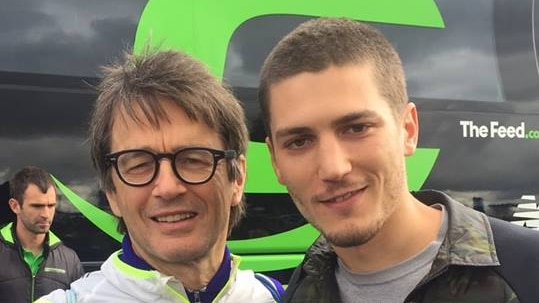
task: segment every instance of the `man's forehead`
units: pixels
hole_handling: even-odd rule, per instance
[[[46,192],[44,192],[36,185],[31,183],[28,186],[23,196],[24,204],[37,205],[44,205],[56,203],[56,191],[53,185],[48,187]]]
[[[42,190],[43,186],[41,185],[38,186],[36,183],[29,183],[27,187],[26,186],[26,191],[30,190],[33,191],[38,191],[42,193],[45,193],[49,191],[50,190],[55,190],[54,185],[50,184],[48,184],[45,191]]]
[[[121,103],[113,109],[110,123],[112,132],[117,126],[124,127],[129,127],[136,126],[153,130],[159,130],[164,123],[173,123],[178,116],[182,116],[184,118],[193,122],[200,122],[208,126],[208,124],[201,120],[196,112],[187,109],[178,102],[166,97],[162,97],[156,100],[127,103]]]
[[[154,104],[153,110],[148,104],[143,111],[140,104],[137,103],[128,109],[124,103],[114,109],[111,119],[111,126],[113,131],[117,125],[127,126],[135,124],[144,127],[159,129],[160,125],[163,121],[170,121],[169,113],[165,110],[161,104]]]
[[[186,147],[199,146],[212,146],[217,148],[224,143],[219,131],[216,126],[211,126],[203,119],[193,119],[188,114],[181,106],[172,101],[162,101],[163,110],[166,115],[166,119],[160,119],[157,121],[153,121],[147,118],[143,112],[139,110],[135,118],[131,116],[126,112],[120,112],[113,116],[113,123],[109,139],[110,151],[117,151],[131,149],[145,149],[157,151],[170,151]]]

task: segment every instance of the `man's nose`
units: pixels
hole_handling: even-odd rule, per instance
[[[154,188],[152,193],[156,196],[166,199],[172,199],[186,190],[185,184],[177,177],[173,170],[171,161],[167,159],[162,159],[159,163],[159,168],[158,173],[154,182]]]
[[[53,213],[54,213],[54,206],[45,205],[42,209],[41,216],[45,218],[51,218]]]
[[[315,165],[318,165],[318,176],[324,181],[338,181],[351,172],[352,166],[349,152],[337,138],[333,136],[330,136],[320,141]]]

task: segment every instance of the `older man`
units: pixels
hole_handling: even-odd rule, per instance
[[[243,111],[239,103],[227,89],[209,73],[203,65],[182,53],[173,51],[157,52],[147,51],[139,55],[128,55],[123,64],[106,68],[101,90],[91,121],[90,137],[93,161],[98,170],[101,186],[105,192],[112,210],[120,219],[119,229],[125,232],[122,250],[112,255],[103,265],[101,270],[73,283],[69,291],[56,291],[38,302],[70,302],[69,297],[82,302],[278,302],[282,288],[278,282],[250,271],[238,269],[240,258],[230,254],[225,244],[231,229],[238,223],[244,212],[244,188],[246,173],[245,153],[248,142],[248,134]]]

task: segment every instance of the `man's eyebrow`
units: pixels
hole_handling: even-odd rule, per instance
[[[345,115],[331,122],[332,127],[337,127],[357,120],[366,119],[377,119],[380,117],[379,114],[374,111],[370,110],[366,110],[359,112],[353,112]],[[275,135],[275,139],[278,140],[278,139],[286,136],[295,135],[307,134],[313,131],[308,127],[299,127],[295,127],[285,128],[276,131]]]
[[[349,123],[357,120],[368,119],[377,119],[379,118],[379,114],[373,111],[369,110],[365,110],[365,111],[349,113],[337,119],[330,124],[334,127],[335,127]]]
[[[38,206],[40,207],[55,205],[58,203],[54,202],[45,202],[47,203],[35,202],[28,201],[24,204],[27,204],[34,207]]]
[[[278,139],[282,137],[293,135],[304,134],[311,132],[311,128],[307,127],[289,127],[291,128],[286,128],[278,130],[275,134],[275,138]]]

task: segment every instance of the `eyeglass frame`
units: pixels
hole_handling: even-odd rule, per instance
[[[214,175],[219,161],[223,159],[230,160],[237,158],[238,153],[234,150],[220,150],[204,147],[189,147],[178,150],[173,153],[157,153],[144,149],[129,149],[107,154],[105,156],[105,160],[108,166],[114,167],[119,178],[126,185],[134,187],[143,187],[153,182],[159,172],[160,166],[160,162],[163,158],[170,160],[172,169],[175,176],[184,183],[191,185],[197,185],[206,183],[210,181]],[[213,166],[210,174],[205,180],[196,182],[187,181],[178,173],[175,163],[176,158],[180,153],[191,150],[198,150],[207,151],[211,153],[213,157]],[[122,155],[131,152],[143,152],[152,156],[155,164],[154,172],[151,178],[147,182],[139,184],[134,184],[126,181],[120,172],[118,165],[118,158]]]

